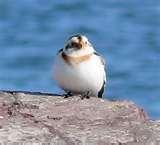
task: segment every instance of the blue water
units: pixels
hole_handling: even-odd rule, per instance
[[[61,92],[52,79],[52,66],[57,50],[63,47],[64,43],[69,36],[74,34],[81,33],[89,37],[89,38],[96,48],[98,52],[102,53],[107,61],[108,67],[108,83],[106,92],[106,96],[110,99],[124,100],[125,99],[134,101],[137,104],[145,109],[153,119],[160,119],[160,1],[152,0],[132,0],[128,1],[120,0],[103,0],[99,1],[87,0],[61,0],[57,1],[43,0],[0,0],[0,85],[0,89],[15,90],[37,91],[55,93]]]

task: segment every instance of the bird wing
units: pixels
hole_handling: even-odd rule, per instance
[[[63,48],[61,48],[58,52],[57,54],[60,54],[63,50]]]
[[[101,97],[102,97],[103,91],[104,93],[104,88],[106,84],[106,71],[107,73],[106,68],[106,64],[105,60],[99,53],[95,52],[93,53],[97,56],[98,56],[101,62],[104,67],[104,82],[102,87],[100,91],[99,92],[98,96]]]
[[[98,53],[96,52],[93,53],[97,56],[98,56],[101,61],[101,62],[104,67],[104,68],[106,72],[106,62],[104,58]]]

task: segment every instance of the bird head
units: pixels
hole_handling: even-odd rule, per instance
[[[71,36],[68,40],[65,46],[64,51],[67,53],[65,54],[72,55],[83,55],[87,54],[92,53],[94,52],[94,48],[93,47],[86,36],[82,35],[73,35],[75,36]]]

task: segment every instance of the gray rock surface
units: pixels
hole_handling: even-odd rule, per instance
[[[157,121],[151,121],[143,110],[135,105],[134,103],[126,101],[110,101],[97,98],[83,99],[83,100],[78,96],[76,96],[65,99],[61,96],[49,94],[36,93],[20,92],[11,92],[0,91],[0,143],[3,144],[9,143],[12,144],[18,144],[22,143],[28,145],[41,145],[39,144],[48,145],[156,145],[160,144],[160,123]]]

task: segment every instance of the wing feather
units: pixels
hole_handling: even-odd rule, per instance
[[[102,86],[99,92],[98,93],[98,97],[102,98],[103,92],[104,94],[104,90],[106,83],[106,71],[107,73],[106,68],[106,64],[105,60],[99,53],[95,52],[93,53],[97,56],[98,56],[101,61],[101,62],[104,67],[104,81]]]

